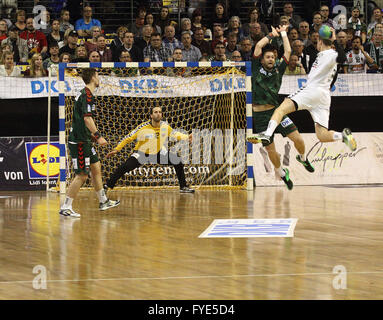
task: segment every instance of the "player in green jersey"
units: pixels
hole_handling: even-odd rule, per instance
[[[286,34],[287,26],[280,26],[277,30],[272,26],[272,33],[261,39],[255,47],[252,62],[252,83],[253,105],[253,131],[257,133],[265,131],[273,113],[276,108],[280,103],[278,93],[282,83],[282,78],[287,66],[291,51],[289,40]],[[293,141],[294,145],[298,152],[297,159],[305,168],[308,172],[314,172],[314,168],[305,156],[305,144],[294,123],[286,115],[275,132],[279,133]],[[276,174],[283,180],[289,190],[293,189],[293,183],[290,177],[288,169],[281,166],[280,155],[277,151],[272,137],[271,141],[263,143],[263,145],[267,151],[269,159],[274,165]],[[276,66],[275,48],[270,44],[270,40],[274,37],[278,37],[280,32],[283,40],[284,54],[280,63]],[[251,136],[246,139],[250,142],[256,143],[260,141],[252,141]]]
[[[99,85],[100,81],[96,69],[89,68],[82,71],[82,78],[86,86],[76,98],[73,113],[72,125],[68,140],[68,147],[72,160],[75,176],[68,189],[65,200],[60,209],[59,213],[64,216],[69,216],[78,218],[81,215],[73,210],[72,205],[74,199],[82,186],[90,174],[93,187],[97,194],[99,201],[99,210],[106,210],[120,204],[120,201],[108,199],[103,188],[101,172],[101,165],[96,152],[91,141],[95,141],[101,146],[107,145],[107,142],[100,134],[93,119],[95,114],[95,101],[93,93]]]

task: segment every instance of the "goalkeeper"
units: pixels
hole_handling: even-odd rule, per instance
[[[157,106],[151,108],[150,120],[139,125],[124,138],[112,151],[107,154],[106,158],[116,155],[127,144],[137,140],[133,154],[114,171],[104,187],[106,191],[108,188],[113,189],[117,182],[124,174],[133,170],[146,163],[166,164],[170,164],[174,166],[179,183],[181,193],[194,193],[194,190],[187,186],[184,171],[184,167],[181,161],[177,164],[173,160],[178,159],[176,155],[168,152],[164,145],[170,136],[180,140],[187,140],[192,141],[192,134],[186,135],[178,132],[174,133],[173,129],[164,121],[162,121],[162,108]]]

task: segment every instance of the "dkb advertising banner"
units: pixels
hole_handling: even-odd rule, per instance
[[[372,133],[352,133],[357,142],[357,149],[353,152],[341,141],[325,143],[321,143],[318,139],[315,134],[301,134],[305,144],[307,157],[315,168],[315,172],[310,173],[296,160],[297,152],[292,142],[278,134],[274,138],[276,149],[280,154],[282,167],[289,169],[291,179],[295,185],[318,185],[351,184],[366,184],[383,183],[383,133]],[[283,182],[275,176],[274,168],[268,157],[266,150],[261,144],[254,144],[253,153],[254,175],[257,186],[284,186]]]
[[[49,148],[49,158],[48,155],[47,137],[0,137],[0,190],[12,191],[15,190],[46,190],[46,179],[48,172],[48,164],[49,168],[50,185],[54,186],[58,178],[59,170],[59,148],[58,137],[53,138]]]

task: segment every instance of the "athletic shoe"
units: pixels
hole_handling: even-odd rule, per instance
[[[75,211],[72,210],[74,209],[60,209],[59,214],[64,216],[68,216],[76,218],[80,218],[81,216],[80,214],[75,212]]]
[[[271,139],[271,137],[263,133],[258,133],[260,134],[251,135],[253,136],[248,136],[246,139],[247,141],[254,144],[263,142],[269,144]]]
[[[285,169],[283,169],[285,173],[285,176],[280,178],[284,181],[284,182],[289,190],[292,190],[293,188],[293,183],[289,176],[289,171],[286,167]]]
[[[99,208],[102,211],[104,211],[111,208],[118,206],[120,203],[120,201],[118,200],[112,200],[108,199],[106,202],[102,203],[100,203]]]
[[[186,186],[182,188],[180,188],[180,193],[194,193],[195,191],[195,190],[190,188]]]
[[[301,159],[300,155],[297,155],[296,158],[296,160],[302,164],[306,170],[310,172],[314,172],[315,170],[313,166],[311,164],[307,158],[306,159],[305,161],[301,160]]]
[[[351,130],[347,128],[346,128],[342,131],[343,141],[351,150],[351,151],[355,151],[357,147],[357,144],[355,139],[353,138]]]

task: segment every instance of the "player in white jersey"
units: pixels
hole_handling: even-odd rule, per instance
[[[275,110],[271,119],[265,132],[247,137],[247,141],[252,143],[269,142],[271,136],[283,117],[290,113],[301,110],[309,110],[315,124],[315,132],[318,138],[322,142],[331,142],[341,140],[354,152],[357,147],[356,141],[353,137],[350,129],[346,128],[341,132],[332,131],[328,130],[330,107],[331,102],[330,89],[336,80],[338,64],[343,64],[346,58],[343,49],[335,43],[336,47],[336,52],[332,47],[335,37],[335,31],[331,27],[332,33],[331,39],[319,39],[317,46],[319,52],[310,72],[308,75],[306,86],[301,88],[296,92],[287,97],[279,107]],[[300,160],[305,162],[305,158]]]

